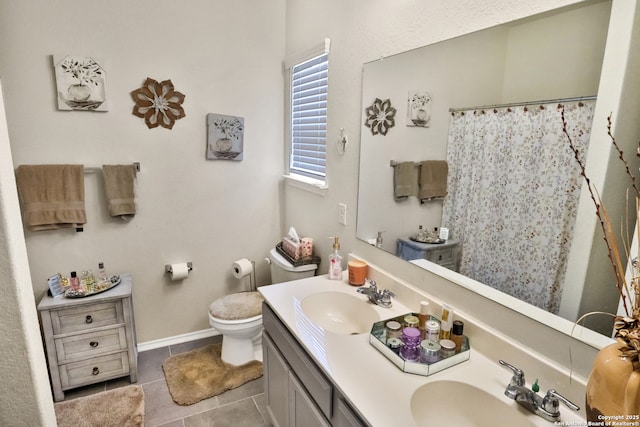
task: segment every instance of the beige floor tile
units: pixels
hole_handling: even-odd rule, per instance
[[[179,405],[174,402],[171,397],[165,380],[161,380],[154,382],[143,384],[143,388],[145,395],[145,426],[157,426],[209,410],[220,406],[216,397],[209,398],[192,405],[184,406]]]
[[[170,356],[169,347],[164,347],[138,353],[138,383],[145,383],[164,379],[164,373],[162,369],[162,363]]]
[[[251,397],[258,394],[263,393],[264,389],[262,377],[257,379],[250,381],[235,389],[229,390],[217,396],[219,401],[220,405],[222,405],[241,400]]]
[[[159,427],[184,427],[184,422],[181,418],[180,420],[175,421],[167,423],[168,424],[163,424],[160,426],[156,426]],[[148,427],[155,427],[150,425],[145,423],[145,426]]]
[[[184,419],[185,427],[260,427],[266,425],[252,398],[248,398],[240,401],[221,406],[203,413],[189,417]]]
[[[90,385],[69,390],[64,392],[65,396],[64,401],[68,401],[68,400],[80,397],[88,396],[97,393],[105,391],[106,387],[105,382],[102,382]]]
[[[208,345],[214,343],[220,343],[222,340],[222,335],[217,335],[219,336],[210,337],[170,346],[171,355],[175,355],[184,352],[188,351]]]
[[[270,418],[268,414],[267,408],[266,403],[267,405],[265,394],[263,393],[253,396],[253,399],[266,425],[271,425]]]

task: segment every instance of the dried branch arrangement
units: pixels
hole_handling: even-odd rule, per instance
[[[575,145],[568,131],[563,108],[561,108],[561,114],[563,126],[563,132],[566,136],[570,147],[580,168],[580,173],[584,179],[593,202],[602,231],[605,244],[616,282],[616,286],[624,307],[626,316],[615,316],[614,327],[616,331],[616,337],[626,344],[621,350],[621,356],[630,358],[635,364],[639,363],[640,347],[640,273],[638,269],[638,254],[631,254],[631,239],[627,230],[621,230],[621,242],[619,243],[614,231],[611,220],[603,203],[600,194],[587,176],[584,162],[580,160],[579,152]],[[607,133],[613,146],[617,153],[631,182],[631,186],[635,194],[635,213],[640,209],[640,190],[621,149],[612,133],[612,123],[611,114],[607,118]],[[632,262],[632,277],[628,283],[623,262],[623,255]],[[626,195],[627,207],[626,212],[629,212],[629,190]],[[640,157],[640,146],[636,152],[636,156]],[[627,226],[630,221],[627,216]],[[638,238],[640,242],[640,229]]]

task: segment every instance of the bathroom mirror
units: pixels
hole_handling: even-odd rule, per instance
[[[407,239],[418,231],[419,224],[428,229],[441,226],[443,202],[439,199],[422,204],[415,198],[399,202],[394,200],[392,162],[446,159],[450,108],[459,108],[590,96],[597,95],[611,9],[611,1],[587,2],[469,34],[364,64],[363,69],[361,148],[357,222],[357,238],[371,244],[376,244],[377,233],[382,232],[382,250],[397,255],[397,239]],[[370,127],[365,126],[365,111],[377,99],[390,102],[396,110],[393,127],[388,128],[385,135],[373,133]],[[565,285],[563,308],[556,314],[570,321],[577,320],[582,295],[593,291],[581,284]],[[416,92],[429,95],[430,103],[426,125],[412,121],[412,97]],[[611,285],[611,301],[617,308],[617,291]],[[598,325],[586,326],[604,334]],[[585,235],[584,230],[576,229],[574,235]],[[429,263],[413,263],[428,269]],[[476,290],[484,295],[494,293]],[[455,230],[449,231],[455,240]]]

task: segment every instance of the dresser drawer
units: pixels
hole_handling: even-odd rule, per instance
[[[454,262],[454,248],[447,248],[449,249],[435,250],[427,251],[425,254],[425,258],[428,260],[438,264],[450,263]]]
[[[125,351],[118,353],[97,357],[90,359],[77,362],[60,365],[59,369],[61,384],[63,390],[122,376],[129,373],[128,353]]]
[[[89,358],[116,351],[125,351],[128,347],[126,337],[125,326],[100,331],[74,335],[56,339],[55,343],[59,364],[66,363]]]
[[[112,301],[109,302],[79,306],[60,310],[51,310],[51,318],[54,335],[57,335],[88,330],[101,327],[120,324],[124,323],[123,310],[121,301]]]

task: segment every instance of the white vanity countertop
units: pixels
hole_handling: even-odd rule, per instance
[[[358,412],[373,426],[417,426],[411,414],[411,398],[414,391],[427,382],[443,380],[465,382],[490,393],[510,406],[509,410],[526,412],[512,400],[504,396],[504,390],[511,377],[511,371],[499,365],[498,360],[492,360],[475,350],[471,339],[471,356],[469,360],[429,376],[416,375],[403,372],[369,343],[369,334],[349,335],[340,335],[318,328],[309,328],[309,320],[301,310],[301,302],[306,296],[320,292],[343,292],[361,299],[363,303],[370,304],[380,315],[381,321],[413,311],[394,298],[392,308],[384,308],[371,304],[366,296],[356,292],[357,287],[351,286],[345,281],[331,281],[324,275],[295,281],[260,287],[259,289],[266,301],[324,372],[329,376]],[[576,422],[584,421],[576,414],[561,405],[562,420]],[[528,412],[532,425],[549,426],[554,424]],[[500,425],[500,414],[495,414],[495,426]],[[461,400],[460,405],[464,406],[465,402]],[[458,397],[450,396],[452,400]],[[581,407],[583,402],[577,402]]]

